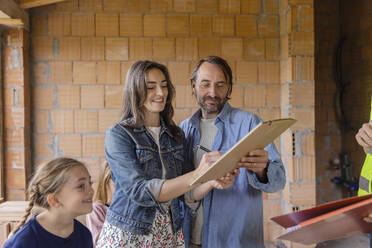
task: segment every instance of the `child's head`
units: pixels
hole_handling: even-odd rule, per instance
[[[103,170],[98,179],[98,182],[97,187],[94,194],[93,199],[94,202],[99,202],[103,204],[108,204],[108,206],[111,202],[113,191],[113,184],[111,175],[111,171],[107,161],[104,161],[103,166]]]
[[[92,210],[92,199],[93,191],[91,187],[91,182],[89,173],[83,163],[80,162],[74,159],[62,157],[61,158],[57,158],[39,166],[35,172],[29,184],[27,192],[29,199],[29,205],[22,220],[13,232],[14,233],[25,223],[34,205],[50,210],[54,208],[62,209],[62,211],[66,211],[70,216],[86,214]]]

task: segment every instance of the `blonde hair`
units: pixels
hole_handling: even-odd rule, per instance
[[[50,194],[55,194],[59,192],[67,181],[67,177],[65,176],[69,170],[77,166],[84,166],[84,164],[76,160],[71,158],[61,157],[62,158],[57,158],[43,164],[38,167],[31,180],[28,187],[27,192],[29,200],[29,204],[26,209],[26,213],[16,227],[12,232],[10,236],[13,236],[26,222],[29,216],[34,205],[47,209],[51,208],[50,207],[47,200],[47,196]]]
[[[112,180],[111,171],[109,165],[106,160],[105,162],[104,160],[103,165],[104,166],[103,171],[99,177],[98,182],[98,184],[93,197],[93,202],[99,202],[103,204],[110,204],[112,196],[107,193],[112,190],[110,188],[111,178]]]

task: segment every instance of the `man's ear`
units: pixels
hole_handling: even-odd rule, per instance
[[[195,88],[195,82],[193,82],[191,83],[192,91],[192,95],[196,95]]]
[[[59,201],[56,195],[54,194],[48,194],[47,197],[47,201],[50,207],[58,208],[59,207],[62,205]]]

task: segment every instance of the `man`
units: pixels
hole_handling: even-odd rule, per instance
[[[358,194],[359,196],[369,194],[372,192],[371,188],[372,172],[372,97],[371,100],[371,106],[370,123],[364,123],[355,136],[357,141],[359,145],[363,147],[364,151],[366,154],[366,158],[364,163],[362,169],[359,181],[359,187]],[[363,220],[372,223],[372,214],[371,214]],[[372,234],[370,234],[370,248],[372,248]]]
[[[191,247],[215,248],[264,247],[263,238],[263,213],[262,192],[275,192],[284,188],[285,182],[285,171],[279,155],[273,142],[264,149],[251,152],[241,159],[239,164],[240,174],[236,176],[234,185],[227,190],[218,190],[214,189],[205,196],[200,207],[193,217],[186,213],[184,225],[184,233],[186,242]],[[219,57],[210,56],[201,60],[195,67],[191,77],[191,87],[200,108],[195,114],[181,123],[181,127],[185,133],[186,141],[190,152],[189,156],[193,156],[195,164],[198,164],[205,151],[196,147],[200,145],[210,150],[225,152],[234,145],[261,121],[256,115],[230,106],[228,101],[232,91],[232,72],[226,61]]]

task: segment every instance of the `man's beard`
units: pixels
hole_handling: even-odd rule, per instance
[[[197,99],[199,105],[205,113],[210,114],[220,113],[220,112],[222,109],[227,100],[227,98],[221,99],[223,98],[218,97],[204,96],[204,97],[200,99],[198,96]],[[205,103],[208,100],[214,100],[217,104],[212,106]]]

